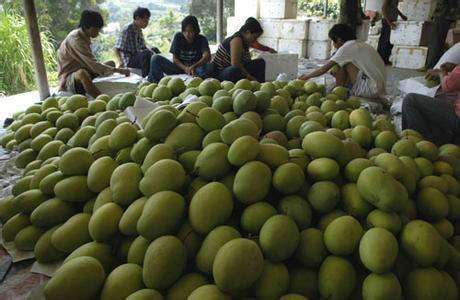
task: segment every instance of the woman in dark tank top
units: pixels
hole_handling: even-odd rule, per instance
[[[249,18],[238,32],[237,32],[223,41],[218,50],[212,62],[214,75],[216,77],[220,80],[226,80],[235,82],[241,79],[255,80],[261,82],[265,82],[265,61],[262,59],[257,59],[251,60],[249,49],[252,44],[262,35],[263,30],[259,22],[253,18]]]

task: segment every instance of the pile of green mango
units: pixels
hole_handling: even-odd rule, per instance
[[[302,81],[257,83],[243,79],[236,83],[196,78],[185,83],[181,79],[166,77],[157,84],[143,84],[135,91],[110,97],[102,95],[91,101],[80,95],[47,99],[14,116],[14,120],[0,140],[5,149],[18,151],[15,164],[24,174],[13,187],[12,195],[0,201],[0,217],[3,239],[21,250],[34,252],[36,260],[41,263],[64,262],[43,289],[48,300],[240,299],[364,299],[459,300],[460,265],[460,147],[452,144],[438,147],[411,129],[398,134],[387,115],[373,116],[361,107],[359,99],[348,99],[348,90],[340,86],[326,94],[324,86]],[[140,123],[141,128],[126,117],[124,109],[133,105],[137,95],[158,104]],[[198,100],[179,109],[181,103],[191,94]]]

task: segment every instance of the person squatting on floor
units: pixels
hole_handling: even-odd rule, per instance
[[[109,75],[115,72],[129,76],[130,70],[123,68],[116,68],[114,62],[101,63],[97,61],[91,49],[91,40],[97,37],[104,24],[103,18],[99,12],[88,10],[84,10],[81,14],[80,22],[77,29],[70,32],[61,44],[57,52],[58,68],[59,90],[69,92],[73,94],[88,94],[93,97],[97,97],[101,93],[92,81],[95,78],[102,75]]]
[[[181,32],[177,32],[174,37],[170,48],[170,52],[173,56],[173,60],[172,62],[165,57],[158,54],[151,57],[150,68],[148,75],[148,80],[151,82],[159,82],[164,75],[183,74],[205,78],[207,77],[206,64],[210,61],[211,57],[208,40],[204,36],[200,34],[200,28],[197,18],[193,16],[188,16],[183,19],[181,26]]]
[[[329,32],[329,37],[337,50],[333,56],[321,67],[307,74],[301,76],[298,78],[306,81],[324,74],[336,66],[338,67],[334,74],[337,85],[350,88],[350,94],[353,96],[377,99],[385,93],[386,79],[386,72],[384,63],[374,48],[367,44],[356,40],[356,37],[351,27],[345,24],[335,24]]]
[[[137,7],[133,14],[133,22],[124,28],[121,33],[116,42],[115,49],[115,53],[119,61],[119,66],[132,68],[141,69],[142,75],[144,77],[148,74],[150,67],[150,58],[156,53],[160,51],[156,48],[149,49],[146,45],[142,30],[148,26],[151,14],[148,8]]]

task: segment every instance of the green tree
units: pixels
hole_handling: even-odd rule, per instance
[[[195,15],[198,19],[200,23],[202,34],[207,38],[210,43],[216,42],[216,0],[191,0],[189,6],[189,10],[191,15]],[[229,17],[234,15],[234,0],[225,0],[224,3],[224,35],[226,30],[226,19]]]
[[[176,12],[169,10],[168,12],[152,22],[149,26],[144,32],[145,37],[146,41],[149,47],[157,47],[163,52],[168,52],[173,37],[176,32],[181,30],[180,24],[184,16],[182,13]]]
[[[39,18],[39,22],[42,28],[48,28],[54,38],[55,46],[58,46],[71,30],[77,27],[80,17],[81,11],[87,9],[91,9],[99,11],[103,14],[105,21],[107,18],[108,12],[102,9],[101,6],[106,0],[37,0],[35,2]],[[18,14],[23,15],[23,0],[1,0],[0,4],[2,4],[5,10],[14,11]]]
[[[325,0],[299,0],[298,3],[299,14],[303,14],[310,17],[313,16],[324,16],[324,10]],[[336,19],[339,14],[339,0],[329,0],[327,9],[328,17]]]
[[[31,50],[27,28],[24,18],[16,12],[11,10],[5,10],[0,8],[0,93],[7,94],[12,94],[30,90],[35,88],[35,76]],[[51,33],[42,28],[41,33],[41,38],[46,67],[49,72],[55,72],[50,76],[55,77],[56,63],[55,49],[52,42]]]

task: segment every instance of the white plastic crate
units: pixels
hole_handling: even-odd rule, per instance
[[[299,58],[300,57],[306,57],[307,49],[307,40],[303,39],[304,40],[290,39],[279,39],[278,46],[278,50],[280,53],[284,53],[297,54]]]
[[[311,20],[309,24],[309,33],[308,38],[309,40],[320,41],[325,41],[329,40],[329,36],[328,35],[329,31],[333,26],[336,22],[333,20]]]
[[[260,10],[260,17],[263,18],[289,19],[295,19],[297,16],[297,0],[259,0]]]
[[[412,46],[394,46],[390,59],[393,64],[393,67],[399,68],[410,69],[416,69],[414,70],[420,69],[424,67],[427,59],[428,47]]]
[[[409,21],[429,21],[431,18],[433,13],[436,6],[437,1],[429,0],[405,0],[399,3],[399,9],[403,14],[407,16]]]
[[[289,80],[293,80],[293,79],[297,78],[298,72],[298,56],[295,54],[291,54],[279,53],[275,54],[265,53],[261,53],[257,58],[263,58],[266,63],[265,76],[266,81],[272,81],[276,80],[277,76],[282,73],[286,74]]]
[[[307,20],[303,20],[289,19],[287,20],[281,20],[281,37],[287,39],[308,39],[309,27],[309,21]]]
[[[398,21],[395,29],[391,31],[391,35],[390,39],[391,43],[395,45],[414,46],[426,46],[427,42],[429,27],[431,23],[427,22],[411,21]]]
[[[309,40],[307,46],[307,55],[309,59],[319,59],[324,60],[330,58],[331,54],[332,47],[330,41],[313,41]]]
[[[267,38],[280,38],[281,36],[281,20],[275,19],[260,19],[259,21],[264,31],[262,35],[262,37]]]
[[[226,36],[230,36],[232,35],[240,29],[242,25],[244,25],[246,18],[242,17],[231,16],[233,17],[227,17],[227,23],[226,30],[227,28],[226,35]]]
[[[366,43],[370,45],[375,49],[377,50],[378,46],[378,42],[379,42],[380,35],[369,35],[367,40]]]
[[[279,39],[275,38],[259,38],[258,41],[261,44],[269,47],[277,51],[278,51],[278,47]]]
[[[240,17],[246,18],[250,17],[259,18],[259,0],[235,0],[234,6],[235,8],[235,16]]]

